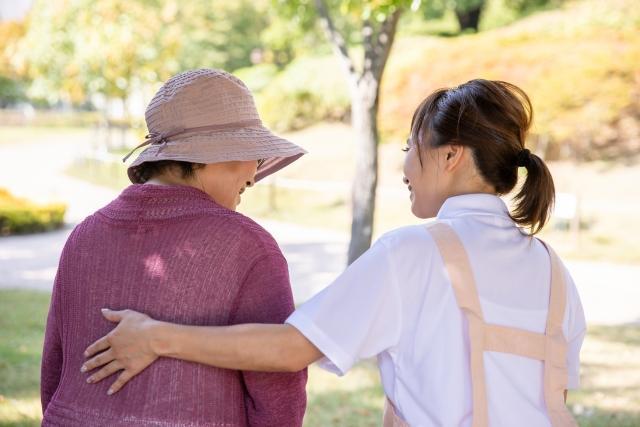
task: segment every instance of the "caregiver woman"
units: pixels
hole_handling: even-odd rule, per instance
[[[385,426],[552,426],[576,425],[565,405],[566,391],[579,386],[579,353],[585,332],[585,320],[579,297],[570,275],[550,247],[532,237],[546,224],[555,193],[552,177],[543,161],[524,147],[533,112],[528,96],[516,86],[500,81],[473,80],[456,88],[437,90],[423,101],[414,114],[404,167],[405,183],[409,189],[413,213],[420,218],[437,217],[434,223],[404,227],[387,233],[329,286],[300,307],[281,325],[249,324],[226,327],[195,327],[160,322],[138,312],[105,310],[104,316],[120,325],[87,349],[86,357],[100,353],[84,364],[91,369],[107,365],[91,375],[95,381],[115,373],[112,361],[124,369],[111,389],[119,390],[130,376],[139,373],[162,355],[229,369],[272,371],[297,371],[320,359],[322,366],[342,376],[360,359],[376,356],[387,401]],[[498,196],[511,192],[517,184],[519,166],[527,169],[526,179],[516,195],[512,212]]]

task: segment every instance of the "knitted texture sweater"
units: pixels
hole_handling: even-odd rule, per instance
[[[228,325],[242,323],[282,323],[294,309],[286,261],[271,235],[249,218],[216,204],[204,193],[192,187],[148,185],[132,185],[111,203],[86,219],[74,229],[63,250],[54,286],[46,330],[41,375],[41,394],[45,426],[301,426],[306,404],[306,370],[296,373],[266,373],[225,370],[173,359],[160,358],[131,381],[119,392],[109,397],[106,393],[115,376],[92,385],[86,383],[87,375],[80,373],[84,348],[115,327],[101,316],[100,308],[131,309],[145,313],[156,319],[190,325]]]

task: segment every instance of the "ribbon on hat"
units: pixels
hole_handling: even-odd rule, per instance
[[[196,132],[226,130],[230,130],[254,126],[261,126],[262,124],[261,120],[257,119],[249,120],[222,124],[178,129],[165,134],[152,132],[146,135],[144,141],[129,152],[123,159],[124,163],[137,149],[150,145],[158,145],[165,146],[169,139],[184,134]]]

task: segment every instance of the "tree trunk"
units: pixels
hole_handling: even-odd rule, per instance
[[[481,13],[483,6],[483,2],[481,4],[475,7],[464,10],[456,9],[455,12],[457,18],[460,26],[460,30],[463,31],[468,29],[472,29],[477,32],[479,28],[479,22]]]
[[[357,87],[352,88],[351,93],[352,117],[352,126],[355,131],[355,154],[356,166],[352,189],[352,214],[351,237],[348,253],[348,264],[352,263],[370,247],[372,236],[376,194],[378,165],[378,134],[377,123],[378,101],[378,90],[379,84],[372,75],[360,81]]]
[[[334,25],[324,0],[316,0],[316,6],[321,23],[339,58],[348,81],[351,93],[352,125],[356,134],[356,174],[354,178],[352,190],[352,216],[351,239],[348,254],[348,264],[352,263],[370,247],[372,237],[377,181],[377,155],[378,135],[377,122],[379,87],[385,67],[395,36],[398,21],[402,12],[402,8],[397,8],[375,27],[371,20],[365,19],[362,27],[364,62],[361,71],[357,71],[344,38]]]

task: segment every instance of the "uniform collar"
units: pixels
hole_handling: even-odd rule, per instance
[[[477,215],[486,215],[502,217],[512,221],[509,215],[509,211],[504,201],[499,196],[483,193],[475,193],[456,196],[451,197],[445,200],[437,215],[437,219],[449,219],[462,216]]]

